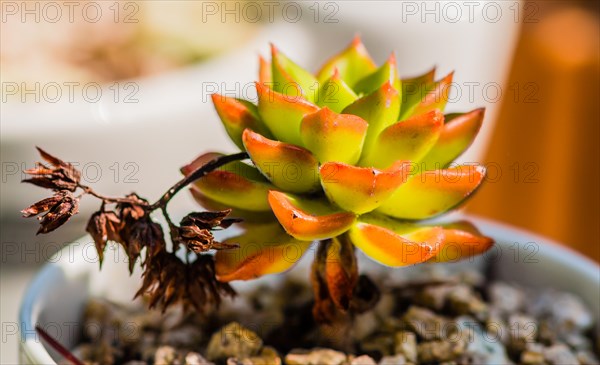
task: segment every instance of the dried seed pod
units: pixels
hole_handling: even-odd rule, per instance
[[[38,147],[37,148],[42,158],[47,162],[52,165],[52,168],[38,162],[35,168],[26,170],[23,172],[34,177],[22,181],[29,183],[45,188],[56,190],[67,190],[73,192],[77,189],[82,174],[71,164],[51,155]]]
[[[44,215],[38,218],[40,221],[40,227],[36,234],[46,234],[58,228],[68,221],[73,215],[77,214],[79,207],[79,198],[75,197],[68,191],[57,191],[54,196],[42,200],[23,210],[22,212],[24,217],[30,217],[45,213]]]

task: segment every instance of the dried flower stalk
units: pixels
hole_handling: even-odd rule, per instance
[[[104,257],[104,251],[109,241],[118,242],[128,254],[130,274],[141,256],[143,283],[135,296],[148,295],[150,308],[160,306],[163,311],[171,305],[181,304],[187,309],[194,308],[199,311],[206,312],[220,304],[222,296],[232,296],[236,294],[228,284],[216,281],[213,255],[205,254],[209,251],[236,248],[237,244],[217,242],[212,234],[213,230],[226,228],[241,220],[228,218],[231,210],[211,212],[193,212],[184,217],[178,226],[172,222],[167,212],[167,204],[180,190],[214,170],[230,162],[247,158],[246,152],[216,158],[199,167],[174,185],[156,202],[152,204],[135,193],[122,197],[108,197],[95,192],[92,188],[81,183],[81,173],[72,165],[46,152],[38,147],[38,151],[45,162],[38,162],[35,168],[24,171],[31,177],[22,181],[53,191],[53,195],[33,204],[22,211],[24,217],[38,217],[40,224],[38,235],[52,232],[64,224],[77,213],[80,199],[87,194],[101,200],[101,208],[90,217],[86,229],[94,240],[101,267]],[[173,243],[170,251],[167,246],[163,228],[150,217],[155,210],[160,210],[169,224],[170,237]],[[180,246],[185,246],[185,263],[175,254]],[[74,195],[80,189],[80,195]]]

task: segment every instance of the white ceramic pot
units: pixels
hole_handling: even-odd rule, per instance
[[[98,296],[125,303],[130,300],[132,294],[139,285],[139,272],[128,278],[125,255],[117,250],[107,250],[104,267],[100,273],[94,247],[89,237],[85,237],[59,252],[40,272],[29,286],[23,301],[19,318],[22,340],[20,344],[21,364],[55,364],[57,356],[37,338],[34,328],[37,323],[68,347],[74,346],[78,340],[76,334],[78,321],[87,298],[91,296]],[[497,240],[497,246],[489,253],[474,260],[453,264],[444,264],[455,270],[457,266],[470,266],[493,273],[494,278],[537,289],[550,288],[571,292],[581,297],[598,319],[600,311],[600,267],[588,259],[548,239],[498,223],[478,218],[469,218],[486,234]],[[424,265],[390,271],[391,278],[419,275]],[[243,292],[265,281],[282,279],[280,275],[267,277],[251,282],[236,283],[236,289]],[[359,266],[368,270],[384,270],[381,266],[372,265],[362,257]],[[306,275],[307,260],[303,260],[291,273]]]

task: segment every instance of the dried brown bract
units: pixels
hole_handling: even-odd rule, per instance
[[[40,227],[36,234],[43,234],[51,232],[61,226],[69,220],[73,215],[77,214],[79,205],[79,198],[73,196],[71,192],[62,190],[55,193],[52,197],[44,199],[23,210],[23,217],[30,217],[45,213],[43,216],[37,217],[40,221]]]
[[[240,221],[239,219],[225,218],[231,213],[231,209],[213,212],[197,212],[191,213],[182,219],[178,232],[177,242],[185,245],[191,252],[200,253],[213,249],[228,249],[238,247],[237,245],[227,244],[215,240],[212,231],[218,228],[227,228],[233,224]]]
[[[86,230],[91,236],[94,241],[99,258],[100,266],[102,265],[104,254],[104,250],[109,240],[117,242],[121,241],[119,233],[122,227],[122,222],[115,212],[111,211],[101,211],[95,212],[90,218],[87,225]]]
[[[119,202],[117,205],[117,209],[119,212],[120,218],[125,222],[131,222],[136,221],[146,216],[147,214],[145,207],[149,205],[147,200],[140,197],[137,194],[133,193],[126,196],[127,200]]]
[[[130,194],[126,196],[126,201],[119,202],[116,206],[116,215],[118,217],[110,227],[105,227],[115,229],[113,240],[120,243],[124,248],[128,256],[129,262],[129,271],[133,272],[136,260],[145,246],[147,250],[146,260],[151,257],[166,249],[166,244],[162,227],[151,219],[147,201],[135,194]]]
[[[313,315],[318,322],[327,323],[331,323],[339,319],[339,317],[348,311],[358,277],[358,271],[353,246],[344,236],[331,240],[321,241],[315,259],[312,266],[312,279],[315,296],[315,304],[313,310]]]
[[[101,208],[90,217],[86,229],[94,241],[101,267],[104,259],[104,251],[109,241],[118,242],[125,250],[129,260],[129,272],[133,272],[136,262],[142,255],[143,285],[136,295],[149,294],[151,307],[159,306],[164,309],[173,304],[183,304],[186,309],[192,308],[204,312],[220,303],[221,297],[235,294],[230,285],[216,281],[213,255],[202,254],[209,250],[232,248],[238,246],[215,241],[212,231],[226,228],[240,220],[227,218],[231,210],[191,213],[184,217],[178,227],[171,221],[166,208],[172,197],[183,188],[201,177],[227,163],[249,157],[244,153],[218,157],[197,168],[173,186],[154,204],[133,193],[123,197],[107,197],[96,192],[90,187],[82,184],[80,180],[81,174],[72,165],[38,148],[39,153],[48,166],[43,163],[37,163],[35,168],[24,171],[33,177],[23,181],[54,191],[53,195],[34,204],[22,211],[24,217],[38,216],[42,224],[37,233],[48,233],[59,227],[77,213],[80,197],[87,195],[101,200]],[[168,250],[163,228],[150,217],[155,210],[161,210],[168,223],[173,246]],[[187,251],[182,252],[191,263],[181,261],[175,254],[181,243]],[[82,193],[76,197],[73,193],[79,189]]]
[[[313,313],[316,321],[325,324],[330,324],[347,320],[349,316],[371,309],[378,302],[380,295],[379,291],[367,276],[359,276],[353,244],[343,235],[331,240],[321,241],[312,268],[311,276],[315,298]]]
[[[136,296],[148,295],[149,308],[159,307],[164,311],[170,306],[180,302],[186,310],[192,308],[202,313],[206,313],[211,308],[218,307],[223,296],[234,296],[235,292],[228,284],[217,281],[215,277],[214,262],[211,256],[199,255],[193,263],[184,263],[175,254],[162,251],[151,259],[143,275],[143,283]]]
[[[32,176],[31,178],[23,180],[23,182],[30,183],[45,188],[57,190],[67,190],[73,192],[78,188],[80,180],[81,174],[72,164],[65,162],[37,147],[38,150],[42,158],[52,166],[50,167],[40,162],[36,163],[36,168],[25,170],[25,173]]]

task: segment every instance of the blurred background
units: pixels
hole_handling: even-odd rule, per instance
[[[436,66],[440,75],[455,69],[456,90],[447,111],[466,111],[483,105],[487,108],[485,128],[462,161],[482,161],[488,168],[488,181],[467,206],[467,212],[543,234],[600,262],[600,48],[600,12],[597,1],[509,1],[451,2],[389,1],[316,2],[206,1],[36,1],[24,2],[1,0],[0,65],[2,96],[0,115],[2,173],[0,218],[2,319],[14,318],[25,286],[35,272],[52,254],[84,233],[86,213],[97,209],[96,202],[83,201],[80,215],[60,230],[44,237],[35,236],[37,221],[20,219],[19,210],[46,195],[43,190],[20,184],[22,170],[37,162],[36,144],[77,165],[84,172],[84,180],[109,196],[135,191],[153,200],[179,178],[178,168],[206,150],[234,151],[207,97],[214,92],[252,98],[258,54],[268,55],[269,41],[308,69],[317,70],[321,61],[345,47],[355,34],[360,34],[376,61],[381,62],[395,49],[402,77],[414,76]],[[1,364],[17,362],[12,357],[17,345],[3,344]],[[195,207],[183,193],[175,203],[181,207]]]
[[[470,202],[466,211],[522,227],[554,239],[600,262],[600,87],[599,48],[600,42],[599,3],[595,1],[538,1],[525,3],[524,9],[530,18],[524,20],[495,127],[484,160],[489,168],[488,184]],[[494,170],[499,174],[498,180],[493,178]]]

